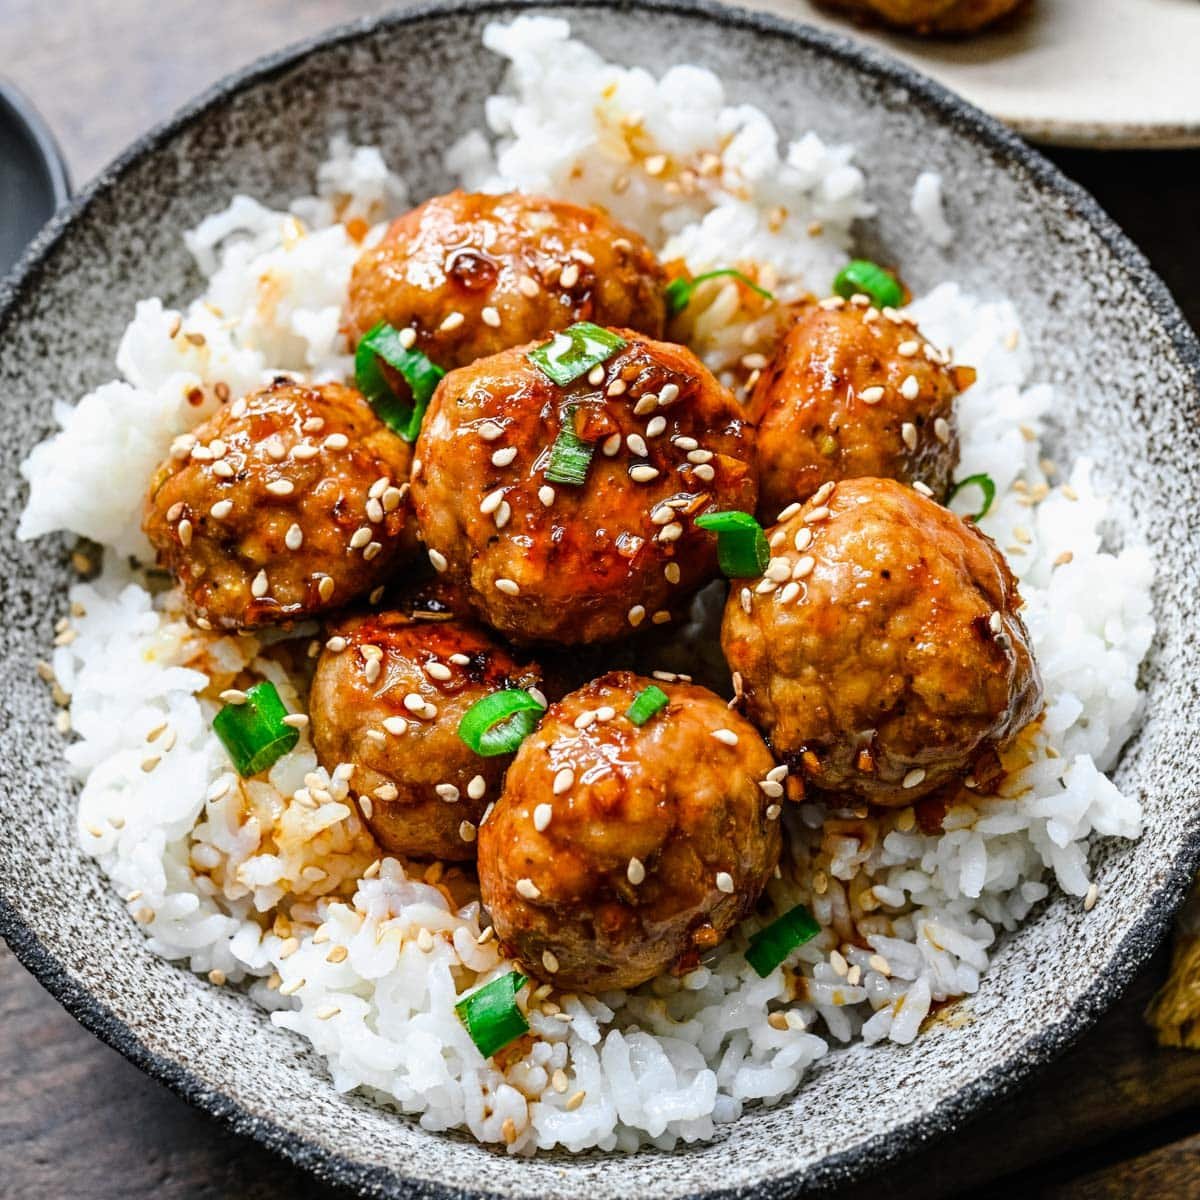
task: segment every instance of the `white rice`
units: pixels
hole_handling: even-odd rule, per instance
[[[911,812],[832,822],[810,805],[791,817],[793,847],[815,876],[775,884],[778,903],[808,902],[825,928],[790,960],[806,982],[796,990],[780,969],[760,980],[741,958],[746,928],[689,975],[599,997],[539,993],[529,1012],[534,1042],[495,1061],[482,1059],[452,1010],[458,997],[508,967],[482,932],[474,886],[458,872],[382,861],[348,797],[347,768],[325,774],[305,737],[262,781],[238,781],[210,727],[219,692],[243,668],[273,679],[291,708],[302,711],[306,682],[260,654],[267,637],[221,638],[188,628],[172,592],[153,598],[125,556],[150,557],[138,525],[144,484],[173,439],[215,410],[215,384],[241,394],[282,371],[319,379],[347,377],[352,363],[337,323],[351,265],[360,250],[343,223],[352,217],[378,224],[408,200],[376,150],[336,143],[312,196],[280,214],[242,196],[185,236],[209,285],[182,314],[151,298],[139,304],[116,355],[120,379],[55,412],[62,431],[33,450],[23,469],[31,490],[20,536],[67,529],[108,546],[101,576],[71,589],[72,616],[61,628],[51,662],[76,735],[65,755],[81,785],[78,834],[159,953],[249,993],[326,1057],[334,1087],[366,1089],[437,1130],[460,1126],[517,1154],[548,1147],[626,1149],[706,1138],[751,1102],[774,1103],[794,1090],[831,1041],[912,1041],[934,1002],[975,992],[999,932],[1013,929],[1054,886],[1090,905],[1089,838],[1139,836],[1141,809],[1104,776],[1139,719],[1138,667],[1153,635],[1150,558],[1141,547],[1105,552],[1099,532],[1106,511],[1084,459],[1058,469],[1038,458],[1043,420],[1060,401],[1052,387],[1032,382],[1017,315],[1007,300],[972,298],[948,282],[912,305],[924,331],[980,373],[959,404],[963,475],[986,471],[998,483],[997,503],[983,522],[1017,571],[1046,688],[1046,715],[1000,795],[952,809],[937,837],[914,828]],[[786,297],[823,290],[849,253],[853,220],[870,211],[866,182],[847,147],[829,147],[812,132],[784,145],[763,112],[727,103],[722,83],[706,69],[682,65],[656,77],[603,62],[558,20],[526,17],[487,28],[486,43],[512,63],[505,90],[486,105],[490,132],[465,138],[448,156],[465,187],[530,189],[603,204],[693,271],[738,264]],[[688,315],[691,341],[727,380],[744,385],[746,348],[769,344],[775,321],[741,309],[737,287],[711,284]],[[935,241],[948,236],[938,182],[919,184],[912,203]],[[691,174],[656,171],[660,154]],[[870,949],[844,945],[853,928]]]

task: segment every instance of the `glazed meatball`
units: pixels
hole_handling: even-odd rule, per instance
[[[860,15],[877,18],[888,24],[922,34],[962,35],[975,32],[1016,10],[1025,0],[821,0],[830,7],[844,9]]]
[[[847,303],[836,297],[803,308],[754,388],[748,415],[757,428],[760,478],[760,518],[767,524],[786,504],[808,497],[826,482],[867,475],[925,484],[937,497],[945,496],[959,457],[953,410],[955,396],[975,378],[968,368],[949,368],[942,353],[923,340],[912,321],[900,314],[883,314],[866,303]]]
[[[416,449],[412,489],[420,525],[433,564],[464,588],[481,618],[513,640],[579,644],[621,637],[642,624],[665,624],[716,570],[715,538],[694,526],[695,517],[709,510],[754,509],[756,489],[751,432],[732,397],[688,350],[621,330],[626,346],[566,388],[553,383],[518,347],[449,374],[442,380],[427,412]],[[595,450],[582,486],[548,480],[552,445],[565,422]]]
[[[762,729],[776,752],[819,789],[848,792],[880,805],[904,805],[946,782],[965,776],[1037,715],[1041,705],[1041,682],[1023,622],[1015,580],[993,542],[972,525],[913,490],[891,480],[860,479],[825,485],[803,507],[797,505],[769,535],[773,556],[762,583],[733,588],[724,617],[721,642],[731,669],[740,674],[747,715]]]
[[[715,694],[687,683],[659,683],[670,703],[639,728],[625,714],[636,697],[652,680],[614,671],[552,705],[538,730],[522,742],[499,801],[479,832],[479,871],[482,896],[503,946],[533,974],[564,989],[594,991],[632,987],[668,969],[687,970],[749,912],[779,861],[781,774],[758,733]]]
[[[626,326],[660,337],[665,321],[664,272],[646,243],[636,234],[615,224],[599,210],[535,196],[470,194],[459,191],[432,199],[394,221],[381,242],[363,253],[352,272],[347,318],[350,334],[356,341],[382,319],[399,329],[413,328],[419,348],[444,369],[458,367],[585,319],[597,324]]]
[[[345,761],[357,766],[352,781],[363,815],[380,844],[388,851],[409,856],[458,860],[474,858],[476,825],[487,804],[496,797],[511,756],[481,757],[458,737],[458,724],[471,705],[497,691],[538,686],[541,674],[536,665],[519,663],[483,631],[466,622],[417,620],[397,611],[349,617],[330,627],[312,685],[309,706],[313,743],[322,764],[330,771]]]
[[[282,379],[227,406],[173,445],[171,456],[155,473],[146,499],[143,527],[163,565],[178,578],[191,617],[202,628],[243,629],[312,616],[342,605],[377,587],[415,554],[418,545],[406,492],[412,449],[383,425],[357,390],[337,384],[305,385]]]

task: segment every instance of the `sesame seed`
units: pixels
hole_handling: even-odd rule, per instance
[[[273,495],[281,497],[289,496],[295,491],[295,486],[292,481],[284,479],[279,479],[271,482],[266,485],[266,490]]]
[[[998,634],[1003,630],[1002,617],[999,611],[994,611],[989,615],[988,624],[990,631],[994,634]]]
[[[573,1094],[566,1102],[565,1107],[567,1111],[575,1111],[581,1106],[586,1096],[586,1091],[580,1090]]]
[[[923,782],[926,776],[926,771],[921,768],[914,768],[905,775],[902,781],[902,787],[905,789],[911,789]]]
[[[497,488],[488,494],[479,505],[479,510],[481,514],[488,515],[496,511],[504,500],[505,488]]]
[[[660,391],[658,399],[658,404],[663,407],[668,406],[676,400],[680,393],[679,387],[674,383],[667,383]]]
[[[557,772],[553,782],[552,791],[554,795],[560,795],[566,792],[573,786],[575,779],[573,770],[569,767],[564,767]]]
[[[383,507],[379,500],[375,498],[370,498],[365,505],[365,510],[368,520],[373,523],[378,523],[383,520],[384,514]]]
[[[381,672],[381,663],[379,658],[369,658],[365,664],[364,669],[364,675],[368,683],[373,684],[378,678]]]
[[[606,438],[601,446],[602,452],[606,457],[614,457],[619,451],[622,443],[621,434],[615,433]]]
[[[424,665],[424,670],[427,675],[435,680],[444,681],[451,679],[453,674],[449,667],[444,664],[437,661],[430,661]]]
[[[309,723],[309,718],[306,714],[295,713],[286,715],[282,720],[283,724],[293,728],[302,729],[306,727]]]
[[[658,397],[652,393],[644,393],[637,401],[633,410],[635,416],[642,416],[656,409],[658,405]]]
[[[578,715],[573,722],[574,727],[579,730],[583,730],[595,723],[596,717],[594,711],[586,710]]]
[[[945,418],[939,417],[934,421],[934,431],[935,435],[940,442],[944,444],[949,442],[951,434],[951,426]]]
[[[777,522],[783,522],[788,520],[799,512],[802,506],[800,502],[793,502],[784,508],[777,516]]]
[[[534,900],[538,899],[541,895],[540,889],[535,885],[531,879],[525,877],[518,879],[515,888],[516,892],[525,899]]]
[[[764,573],[766,578],[776,582],[782,582],[788,578],[790,571],[790,563],[786,557],[772,557],[769,562]]]
[[[733,878],[729,872],[722,871],[717,873],[715,882],[718,890],[726,894],[731,894],[735,891]]]
[[[407,731],[408,727],[408,722],[404,717],[396,715],[384,718],[381,723],[385,731],[389,734],[396,736],[404,735]],[[418,696],[418,709],[423,703]]]
[[[885,390],[882,386],[876,385],[863,389],[859,394],[860,399],[865,403],[869,405],[873,405],[878,403],[884,398]]]
[[[321,577],[318,586],[318,593],[321,600],[327,602],[331,599],[335,591],[335,583],[332,577],[326,575]]]
[[[627,618],[631,626],[636,627],[644,620],[646,613],[645,608],[640,605],[635,605],[628,610]]]
[[[260,570],[254,578],[251,584],[251,593],[256,598],[260,598],[266,595],[269,585],[268,579],[265,570]]]
[[[605,375],[605,367],[601,364],[597,364],[588,372],[587,379],[591,385],[596,386],[603,382]]]
[[[442,573],[446,571],[448,566],[448,561],[444,555],[439,551],[430,547],[427,552],[430,563],[438,573]]]
[[[439,783],[435,788],[435,792],[441,800],[447,803],[455,803],[459,801],[460,797],[460,791],[458,787],[449,783]]]
[[[191,522],[185,518],[179,522],[177,529],[180,542],[184,547],[188,547],[192,542],[193,528]]]
[[[634,454],[641,457],[645,457],[648,453],[648,448],[644,439],[641,435],[635,433],[626,436],[626,444],[629,450]]]
[[[675,585],[679,583],[681,578],[681,570],[680,565],[676,562],[670,562],[664,568],[664,576],[669,584]]]
[[[217,520],[221,520],[228,516],[233,510],[233,502],[227,499],[218,502],[213,505],[210,510],[210,515]]]
[[[923,481],[917,480],[912,483],[913,489],[927,498],[934,498],[934,491],[926,484]]]
[[[804,521],[809,524],[821,522],[829,518],[831,514],[831,510],[826,506],[820,506],[812,508],[805,514]]]
[[[539,488],[537,495],[539,500],[543,506],[548,507],[552,506],[556,497],[556,492],[550,485],[544,485]]]
[[[506,501],[501,503],[494,516],[494,521],[497,529],[503,529],[510,520],[512,513],[511,505]]]
[[[498,467],[505,467],[511,464],[517,456],[518,451],[516,447],[508,447],[495,451],[492,456],[492,464]]]
[[[346,435],[339,433],[334,433],[324,439],[323,446],[325,449],[334,451],[346,449],[349,444],[349,440]]]
[[[596,719],[600,722],[607,722],[613,720],[616,715],[616,710],[613,706],[604,705],[595,710]]]
[[[693,472],[697,478],[705,482],[711,482],[715,477],[715,470],[711,465],[704,464],[694,467]]]
[[[652,614],[652,624],[659,625],[669,623],[672,619],[671,614],[668,610],[659,610]]]
[[[758,782],[758,786],[763,793],[770,798],[775,799],[782,797],[784,789],[782,783],[768,779],[764,779]]]
[[[329,638],[325,643],[326,649],[334,653],[339,653],[345,650],[348,643],[344,636],[334,635]]]
[[[569,263],[562,270],[559,276],[559,286],[565,290],[569,290],[575,286],[579,279],[580,269],[577,263]]]
[[[910,401],[915,400],[919,394],[920,388],[916,376],[909,374],[902,382],[899,389],[903,398]]]
[[[829,962],[831,967],[838,976],[844,978],[847,974],[849,967],[847,960],[838,950],[835,949],[830,952]]]
[[[501,323],[501,319],[499,311],[493,306],[485,306],[481,311],[481,318],[485,325],[494,328],[498,328]]]
[[[726,728],[720,728],[712,732],[712,737],[727,746],[733,747],[737,745],[739,740],[738,735],[733,731]]]
[[[652,418],[647,424],[645,432],[647,437],[652,438],[659,436],[666,430],[666,419],[660,415]]]
[[[625,393],[627,389],[627,382],[623,379],[617,378],[607,386],[605,394],[609,397],[616,397]]]
[[[766,818],[771,821],[777,820],[781,814],[781,806],[777,804],[772,804],[767,807],[765,814]]]
[[[749,588],[743,587],[740,592],[739,598],[741,607],[744,613],[748,615],[752,612],[752,595]]]
[[[786,584],[779,593],[779,601],[785,604],[789,603],[795,599],[799,594],[801,590],[801,584],[793,581]]]
[[[518,288],[521,293],[530,299],[537,296],[540,290],[540,286],[536,280],[529,276],[522,276],[518,282]]]
[[[504,594],[511,596],[517,596],[520,592],[519,585],[511,579],[505,578],[500,578],[495,581],[494,587]]]
[[[672,522],[661,529],[657,536],[658,541],[664,543],[672,542],[677,540],[683,535],[683,526],[677,522]]]
[[[361,549],[372,539],[372,531],[369,526],[361,526],[352,535],[349,542],[350,548],[356,550]]]
[[[417,333],[415,329],[411,327],[406,327],[400,331],[399,336],[400,343],[403,348],[408,349],[415,345],[417,338]]]
[[[486,441],[492,441],[496,440],[503,435],[504,431],[503,427],[494,421],[488,420],[482,423],[478,429],[479,436]]]
[[[1097,883],[1093,882],[1089,884],[1083,905],[1085,911],[1091,911],[1097,902],[1099,890]]]
[[[457,329],[464,324],[465,318],[461,312],[453,311],[446,316],[440,324],[439,330],[443,332],[450,332]]]
[[[299,461],[307,461],[317,456],[320,452],[318,448],[309,442],[300,443],[293,447],[290,453],[292,458]]]
[[[918,443],[918,437],[916,428],[914,424],[910,422],[904,422],[901,427],[901,436],[904,443],[910,450],[915,450]]]
[[[799,580],[807,577],[813,570],[815,566],[815,559],[810,555],[805,555],[797,560],[791,571],[791,576],[793,580]]]
[[[286,532],[285,537],[285,544],[288,549],[294,551],[300,549],[303,543],[304,537],[303,531],[298,523],[293,523]]]
[[[639,483],[647,483],[657,478],[660,472],[657,469],[645,464],[640,464],[630,469],[629,474],[633,481]]]
[[[675,512],[672,508],[665,504],[660,504],[651,510],[650,517],[652,523],[659,526],[664,525],[674,520]]]
[[[392,487],[388,487],[383,493],[381,499],[384,511],[388,513],[395,511],[399,506],[403,498],[404,493],[400,488]]]

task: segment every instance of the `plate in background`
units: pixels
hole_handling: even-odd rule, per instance
[[[1033,140],[1050,144],[1118,148],[1200,147],[1200,73],[1195,62],[1200,48],[1200,4],[1195,0],[1033,0],[1015,16],[970,38],[926,39],[876,28],[858,28],[852,20],[821,8],[811,0],[752,0],[755,6],[863,40],[926,73]]]
[[[14,265],[27,245],[59,206],[69,198],[70,189],[67,171],[61,152],[43,121],[27,100],[12,86],[0,81],[0,278]]]

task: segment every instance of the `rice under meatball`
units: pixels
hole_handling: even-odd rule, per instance
[[[722,644],[731,669],[741,674],[746,713],[765,734],[773,749],[819,789],[847,792],[880,805],[904,805],[950,780],[967,775],[975,762],[1017,734],[1040,711],[1042,691],[1013,576],[993,542],[971,524],[913,490],[891,480],[859,479],[826,485],[770,532],[773,556],[764,584],[733,588],[723,617]]]
[[[639,728],[625,714],[637,695],[654,681],[626,672],[612,672],[550,707],[539,728],[522,743],[496,806],[479,832],[479,870],[482,896],[503,946],[535,975],[562,988],[594,992],[635,986],[669,968],[688,970],[750,911],[776,866],[780,852],[781,773],[758,733],[713,693],[691,684],[659,683],[670,703]]]
[[[418,620],[396,611],[348,617],[330,627],[312,685],[309,706],[313,743],[322,765],[332,772],[340,762],[355,763],[352,785],[367,823],[384,850],[409,856],[459,860],[474,858],[476,825],[487,804],[496,798],[511,755],[482,757],[469,748],[458,735],[459,722],[472,704],[500,690],[538,686],[541,676],[536,664],[519,662],[484,632],[467,622]]]
[[[530,346],[518,347],[450,373],[442,380],[427,412],[416,449],[412,494],[433,565],[464,589],[480,618],[513,640],[575,644],[619,638],[643,624],[664,624],[680,612],[693,591],[716,574],[715,538],[694,526],[696,516],[715,509],[754,509],[756,493],[752,435],[731,395],[689,350],[623,330],[626,346],[566,388],[553,383],[527,356]],[[550,450],[564,421],[595,449],[582,486],[549,481]]]
[[[417,541],[406,491],[412,448],[383,425],[360,392],[336,383],[305,385],[283,378],[223,408],[173,446],[171,456],[155,472],[146,498],[143,526],[163,565],[178,578],[190,617],[204,628],[236,630],[309,617],[340,607],[380,585],[416,553]]]
[[[938,498],[945,497],[959,456],[953,409],[956,396],[975,379],[971,369],[950,366],[942,353],[922,338],[911,319],[887,309],[886,315],[864,301],[849,303],[837,297],[803,307],[758,381],[749,403],[748,416],[757,428],[760,480],[759,519],[771,523],[784,506],[810,495],[826,482],[868,476],[923,483]]]
[[[355,342],[383,319],[398,329],[413,329],[417,346],[442,368],[458,367],[585,319],[600,325],[624,325],[660,337],[665,322],[664,272],[645,240],[594,208],[518,193],[493,195],[456,192],[433,198],[394,221],[379,244],[365,251],[353,268],[346,321]]]

